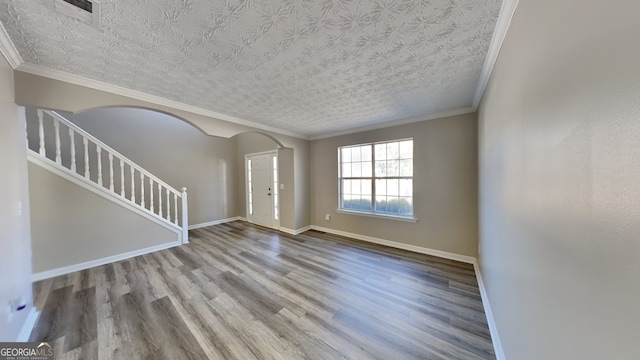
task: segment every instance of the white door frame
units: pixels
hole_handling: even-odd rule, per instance
[[[248,222],[253,223],[252,218],[252,214],[250,214],[249,197],[249,185],[248,162],[249,158],[254,156],[265,155],[270,154],[277,159],[278,157],[278,152],[276,148],[275,150],[271,150],[249,154],[245,154],[245,162],[244,160],[245,168],[245,202],[246,210],[245,215]],[[272,201],[272,208],[277,210],[277,219],[275,215],[272,218],[272,224],[271,228],[278,230],[280,226],[280,213],[281,213],[279,208],[280,202],[278,198],[280,194],[278,186],[280,184],[274,184],[273,193],[272,191],[273,196],[271,197]],[[271,166],[271,183],[275,182],[274,181],[273,176],[273,166]],[[278,183],[280,176],[278,166],[277,170],[278,174]],[[275,204],[277,200],[277,209]]]

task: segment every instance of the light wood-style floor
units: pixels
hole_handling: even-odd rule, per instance
[[[190,244],[38,282],[34,286],[36,304],[42,314],[31,336],[31,341],[50,341],[57,359],[374,359],[495,359],[489,332],[472,265],[374,245],[315,231],[293,236],[240,222],[234,222],[190,231]]]

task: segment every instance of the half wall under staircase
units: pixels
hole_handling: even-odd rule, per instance
[[[54,111],[36,110],[37,117],[27,111],[27,138],[33,247],[34,281],[76,271],[178,245],[188,243],[188,220],[186,188],[177,190]]]

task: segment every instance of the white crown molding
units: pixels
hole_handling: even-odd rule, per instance
[[[519,0],[504,0],[500,12],[493,35],[474,95],[472,106],[420,117],[405,119],[355,128],[313,136],[309,136],[243,119],[206,109],[138,91],[87,78],[77,75],[24,62],[7,33],[4,27],[0,22],[0,51],[14,69],[28,73],[66,82],[131,98],[155,104],[185,111],[265,131],[307,140],[315,140],[371,130],[379,129],[473,112],[476,112],[488,83],[513,17],[516,11]]]
[[[496,26],[484,64],[474,96],[473,103],[473,108],[477,110],[492,73],[505,38],[518,5],[519,0],[503,0],[499,16],[496,23]]]
[[[425,121],[471,113],[475,112],[477,108],[471,107],[466,107],[448,111],[417,117],[376,124],[360,127],[353,128],[346,130],[308,137],[309,140],[316,140],[357,133],[402,125]]]
[[[294,137],[296,138],[307,139],[308,137],[297,133],[250,121],[228,115],[214,111],[149,94],[100,81],[87,78],[77,75],[58,70],[52,69],[29,63],[21,62],[15,69],[20,71],[61,81],[119,95],[142,101],[189,112],[257,129]]]
[[[23,59],[21,57],[14,44],[11,40],[2,23],[0,21],[0,51],[13,69],[16,69],[19,65],[23,63]]]
[[[474,259],[473,264],[477,280],[488,325],[490,332],[493,345],[496,357],[497,360],[505,360],[505,356],[502,347],[496,324],[494,318],[489,301],[488,295],[484,284],[479,264],[475,258]]]

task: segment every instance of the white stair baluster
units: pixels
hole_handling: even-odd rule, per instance
[[[55,155],[56,153],[55,158],[56,163],[61,164],[61,157],[60,138],[60,134],[59,127],[60,125],[58,120],[54,118],[54,122],[55,140],[55,148],[56,146]]]
[[[125,180],[124,167],[124,163],[122,159],[119,159],[120,171],[120,180],[121,178],[120,187],[121,187],[120,191],[120,195],[123,197],[125,197],[125,186],[124,188]]]
[[[140,175],[141,193],[140,198],[141,196],[141,204],[140,204],[144,209],[145,205],[145,200],[144,181],[144,173],[141,172]]]
[[[189,243],[188,236],[188,215],[187,196],[186,187],[184,187],[180,190],[182,190],[182,220],[183,240],[183,244]]]
[[[167,208],[166,215],[166,220],[169,221],[170,221],[170,192],[168,188],[166,190],[166,210]]]
[[[39,154],[46,158],[47,154],[47,140],[45,136],[44,116],[52,116],[55,145],[55,159],[47,158],[50,163],[53,159],[58,165],[63,165],[63,156],[70,156],[69,166],[62,170],[70,171],[77,175],[82,175],[79,162],[84,160],[84,181],[90,181],[92,186],[99,186],[103,192],[110,191],[114,197],[119,195],[122,200],[126,199],[138,207],[157,215],[158,219],[182,229],[182,243],[188,243],[188,211],[186,187],[180,191],[176,190],[123,156],[115,150],[55,112],[44,110],[37,110],[38,118]],[[95,152],[97,159],[95,175],[91,175],[90,154],[92,150],[88,149],[92,143],[95,148]],[[103,173],[103,161],[107,161],[101,156],[106,150],[108,161],[108,187],[105,181],[106,174]],[[129,166],[131,179],[131,188],[129,198],[126,189],[127,179],[126,166]],[[136,170],[140,175],[139,203],[136,203]],[[81,136],[83,154],[78,154],[76,146],[76,135]],[[66,135],[67,129],[69,136],[69,148],[62,154],[62,141],[66,141]],[[61,126],[66,126],[61,130],[65,131],[65,135],[60,134]],[[149,189],[145,189],[147,185],[144,181],[148,178]],[[29,147],[31,138],[27,137],[27,145]],[[120,170],[118,175],[114,174],[118,166]],[[118,182],[119,190],[115,190],[116,182]],[[173,193],[173,205],[170,201]],[[113,165],[116,160],[118,164]],[[178,211],[179,207],[183,210]],[[119,180],[116,176],[120,176]]]
[[[149,183],[150,187],[149,191],[150,195],[150,210],[153,214],[154,212],[154,183],[152,178],[149,178]]]
[[[102,172],[102,165],[101,152],[102,150],[100,146],[96,144],[97,159],[98,175],[97,181],[98,185],[102,186],[103,185]]]
[[[84,164],[85,170],[84,174],[85,178],[89,179],[90,174],[89,169],[89,164],[88,145],[88,139],[84,137],[83,136],[84,156]]]
[[[38,115],[39,137],[39,154],[46,157],[46,153],[45,142],[44,133],[43,116],[44,114],[42,110],[38,110]]]
[[[178,225],[178,207],[177,194],[174,193],[174,224],[177,225]]]
[[[161,218],[163,216],[163,212],[162,195],[162,185],[160,184],[158,184],[158,201],[159,205],[158,210],[158,214]]]
[[[135,170],[133,166],[129,165],[130,166],[131,180],[131,200],[134,204],[136,200],[135,193],[135,179],[134,174],[135,176]]]
[[[70,168],[72,172],[76,173],[76,159],[75,138],[75,133],[72,128],[69,128],[70,143],[71,157],[71,168]]]
[[[113,163],[113,154],[111,154],[110,151],[108,155],[109,161],[109,167],[110,181],[110,185],[109,187],[110,191],[114,191],[114,182]]]

